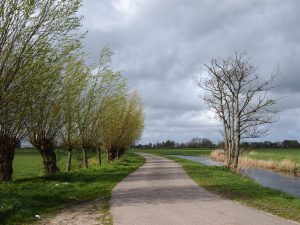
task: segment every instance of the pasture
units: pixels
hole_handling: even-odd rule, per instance
[[[253,150],[248,152],[244,152],[242,155],[242,156],[254,159],[265,160],[281,161],[285,159],[291,160],[292,161],[298,164],[300,164],[300,149],[256,149],[258,150]]]
[[[13,180],[23,178],[35,177],[43,175],[43,165],[41,156],[38,150],[31,148],[24,149],[17,149],[14,160],[13,169],[14,171],[13,176]],[[57,151],[56,149],[57,164],[61,172],[65,172],[67,161],[67,151],[58,149]],[[72,157],[72,170],[76,170],[81,168],[81,164],[82,154],[80,150],[74,150]],[[89,161],[93,164],[96,160],[96,152],[90,151],[88,154]],[[106,163],[106,154],[102,153],[102,159],[104,166]]]

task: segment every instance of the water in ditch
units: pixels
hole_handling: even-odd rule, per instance
[[[242,172],[245,176],[249,177],[261,185],[265,187],[271,188],[274,189],[279,190],[293,196],[300,198],[300,177],[296,177],[278,172],[276,172],[264,169],[256,168],[248,168],[242,171]],[[219,162],[214,161],[206,157],[194,156],[172,155],[176,157],[189,160],[203,164],[209,166],[222,166],[223,164]]]

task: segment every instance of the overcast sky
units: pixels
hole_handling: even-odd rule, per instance
[[[90,55],[89,63],[97,63],[100,49],[109,44],[114,53],[113,64],[115,69],[124,71],[124,75],[128,78],[131,89],[137,89],[142,97],[145,109],[145,129],[140,142],[144,143],[155,142],[169,139],[179,141],[187,141],[195,137],[206,137],[216,142],[221,140],[220,126],[205,104],[198,96],[201,92],[194,83],[202,72],[203,64],[208,62],[212,57],[226,57],[231,55],[235,50],[247,52],[260,74],[268,76],[279,68],[280,72],[276,81],[277,87],[273,90],[275,97],[283,97],[276,107],[280,112],[275,123],[270,126],[270,134],[260,140],[268,140],[277,141],[285,139],[296,139],[300,141],[300,0],[294,0],[187,0],[83,0],[83,6],[80,12],[84,17],[82,30],[89,30],[84,43],[85,49]]]

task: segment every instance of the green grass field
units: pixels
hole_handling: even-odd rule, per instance
[[[30,148],[28,149],[17,149],[14,160],[13,169],[14,170],[13,177],[14,180],[17,179],[30,177],[41,176],[43,175],[43,166],[41,156],[39,152],[36,149]],[[67,156],[67,152],[63,150],[56,150],[57,162],[59,168],[62,172],[66,170]],[[77,150],[74,150],[72,160],[72,170],[80,168],[81,162],[81,152]],[[88,152],[88,158],[96,157],[96,153],[91,151],[92,152]],[[103,152],[103,159],[104,165],[106,162],[106,156]]]
[[[41,158],[38,152],[30,150],[22,152],[17,151],[14,166],[15,171],[14,178],[18,178],[12,182],[0,183],[0,224],[31,224],[36,222],[35,215],[41,215],[42,218],[53,215],[57,211],[70,205],[76,204],[93,199],[101,197],[103,201],[102,212],[103,215],[109,215],[109,200],[112,188],[120,181],[130,173],[145,163],[143,158],[131,152],[126,153],[124,157],[110,164],[105,164],[101,166],[93,166],[85,170],[78,168],[69,173],[61,172],[53,176],[46,177],[40,176],[42,172]],[[62,171],[64,171],[66,158],[65,152],[58,153],[59,165]],[[76,163],[76,153],[74,158]]]
[[[264,160],[268,160],[281,161],[285,159],[288,159],[299,164],[300,164],[300,149],[262,149],[260,150],[251,150],[253,151],[243,153],[242,156],[245,156],[250,158]]]

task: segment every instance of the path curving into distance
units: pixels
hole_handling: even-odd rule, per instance
[[[290,221],[250,208],[229,200],[224,199],[201,188],[188,176],[179,164],[171,160],[162,157],[141,153],[142,156],[146,158],[146,162],[143,166],[123,180],[113,189],[111,201],[111,211],[113,216],[114,224],[119,225],[294,225],[299,223]]]

